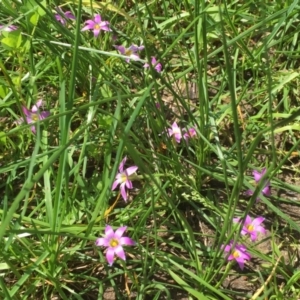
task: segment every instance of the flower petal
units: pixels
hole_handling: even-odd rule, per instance
[[[40,99],[36,102],[36,105],[33,105],[36,107],[36,111],[38,111],[38,109],[41,105],[42,107],[42,101],[44,100]],[[33,109],[32,110],[33,112]]]
[[[263,175],[259,172],[255,170],[254,170],[252,174],[253,174],[255,181],[258,183]]]
[[[180,131],[180,129],[176,122],[173,122],[172,126],[171,127],[173,131]]]
[[[269,184],[269,183],[266,184],[268,185],[264,187],[262,191],[263,195],[268,196],[268,197],[271,196],[271,190]]]
[[[122,46],[119,46],[115,45],[114,47],[122,54],[124,55],[126,50],[124,46],[120,45]]]
[[[230,244],[225,246],[224,249],[225,252],[230,252],[231,250],[231,242]]]
[[[76,19],[74,15],[73,15],[71,11],[66,11],[65,13],[65,17],[70,19],[74,19],[75,20]]]
[[[254,227],[259,226],[263,221],[264,223],[265,218],[261,216],[258,217],[254,219],[253,218],[252,224]]]
[[[109,246],[109,240],[105,238],[97,238],[95,242],[96,246],[100,246],[107,247]]]
[[[31,131],[35,134],[36,133],[36,129],[35,126],[31,126]]]
[[[182,137],[181,133],[176,133],[174,136],[177,143],[180,143]]]
[[[120,240],[120,244],[123,245],[132,246],[136,245],[136,242],[130,238],[128,237],[121,237]]]
[[[108,31],[112,31],[109,27],[109,22],[108,21],[104,21],[102,22],[101,22],[100,26],[101,30]]]
[[[44,111],[39,114],[39,119],[42,120],[46,118],[50,115],[50,112],[46,111]]]
[[[31,111],[26,108],[28,107],[22,106],[22,110],[26,117],[31,116]]]
[[[239,257],[240,258],[236,258],[236,260],[241,270],[245,269],[244,268],[244,259],[243,259]]]
[[[121,195],[125,202],[126,200],[127,202],[127,193],[125,187],[125,182],[120,185],[120,189]]]
[[[112,190],[115,190],[117,186],[121,183],[119,179],[115,180],[112,186]]]
[[[245,219],[245,221],[243,225],[246,226],[250,225],[252,222],[252,220],[250,216],[248,214]]]
[[[122,226],[118,228],[115,232],[115,237],[119,239],[120,238],[121,238],[125,231],[126,231],[127,227],[128,226]]]
[[[94,37],[98,37],[99,34],[101,29],[99,28],[95,28],[93,32],[94,32]]]
[[[112,248],[108,248],[106,254],[106,258],[110,266],[112,266],[112,265],[114,261],[114,256],[115,250]]]
[[[115,234],[113,229],[110,225],[106,225],[105,230],[105,238],[108,239],[113,238]]]
[[[127,156],[125,156],[121,162],[119,166],[119,171],[120,173],[123,172],[124,166],[126,162],[127,158]]]
[[[101,23],[102,19],[101,21],[101,16],[102,15],[98,14],[96,15],[95,15],[94,19],[95,23]]]
[[[133,61],[138,61],[140,59],[139,55],[135,54],[131,54],[130,57],[130,59],[135,60]]]
[[[250,237],[253,242],[257,239],[257,235],[256,231],[252,231],[250,234]]]
[[[128,167],[125,171],[126,175],[129,176],[133,174],[137,171],[138,167],[136,166],[130,166],[132,167]]]
[[[125,184],[128,189],[132,189],[133,187],[133,185],[131,181],[129,180],[127,180],[126,179]]]
[[[126,257],[123,247],[121,245],[117,246],[114,250],[116,255],[121,259],[125,261],[126,259]]]
[[[90,20],[88,20],[84,23],[87,24],[87,25],[82,28],[81,31],[84,31],[94,29],[94,25],[95,25],[94,21]]]

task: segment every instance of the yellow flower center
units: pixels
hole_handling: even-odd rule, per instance
[[[232,254],[234,258],[238,258],[240,256],[238,251],[234,250]]]
[[[111,247],[115,247],[119,245],[119,244],[118,240],[114,239],[111,239],[109,243]]]
[[[95,24],[94,27],[94,29],[98,30],[99,28],[100,30],[100,25],[99,24]]]
[[[124,54],[127,56],[129,56],[134,52],[132,50],[128,49],[126,49]]]
[[[125,173],[122,173],[121,176],[122,182],[126,182],[127,181],[127,177]]]
[[[252,232],[254,230],[254,226],[251,224],[247,226],[248,231]]]
[[[31,115],[31,119],[34,121],[38,121],[39,119],[39,115],[36,113],[32,113]]]

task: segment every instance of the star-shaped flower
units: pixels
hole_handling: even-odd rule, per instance
[[[126,257],[125,252],[123,248],[124,245],[128,246],[132,246],[136,244],[135,243],[131,238],[127,237],[123,237],[123,235],[127,228],[127,226],[123,226],[119,228],[114,232],[114,231],[111,226],[107,225],[106,224],[105,232],[105,236],[97,239],[95,243],[98,247],[99,246],[107,247],[106,258],[110,266],[113,264],[115,255],[117,256],[121,259],[125,261]]]
[[[169,137],[175,136],[174,137],[174,138],[177,143],[181,143],[180,142],[182,138],[182,131],[180,127],[178,126],[176,122],[174,122],[171,127],[167,129]]]
[[[76,19],[72,12],[70,11],[63,12],[61,8],[57,8],[57,12],[59,13],[55,14],[55,16],[56,20],[60,22],[64,25],[66,24],[66,21],[67,19],[74,20]]]
[[[251,258],[250,254],[248,253],[246,248],[244,245],[240,244],[236,244],[234,248],[231,246],[233,246],[233,242],[232,240],[229,244],[224,247],[224,245],[223,244],[224,252],[231,254],[228,257],[228,261],[234,260],[238,263],[239,267],[243,270],[245,261],[250,260]]]
[[[26,122],[29,124],[34,123],[39,120],[42,120],[46,118],[50,115],[50,113],[49,111],[45,111],[39,112],[39,108],[42,104],[42,100],[40,98],[35,105],[33,105],[31,110],[27,109],[27,107],[23,106],[22,105],[22,110],[26,118]],[[36,133],[36,128],[33,124],[33,126],[31,126],[31,131],[34,133]],[[20,118],[17,123],[25,122],[23,118]]]
[[[264,222],[265,218],[260,216],[252,220],[250,216],[248,215],[247,214],[241,233],[242,235],[246,235],[249,234],[252,241],[254,241],[257,239],[257,235],[258,233],[262,233],[265,234],[266,232],[265,228],[262,226],[260,225]],[[239,223],[241,220],[241,218],[234,218],[233,221],[235,223]]]
[[[153,55],[151,58],[151,65],[153,65],[155,70],[160,73],[162,70],[162,64],[157,62],[156,58]],[[143,67],[145,68],[149,68],[150,67],[149,63],[145,63]]]
[[[185,140],[189,140],[187,139],[192,138],[196,137],[197,133],[195,129],[196,128],[191,127],[193,128],[190,128],[185,132],[183,136]]]
[[[123,47],[125,46],[119,45],[121,46],[116,45],[114,46],[122,55],[127,56],[129,57],[125,59],[127,63],[129,63],[131,59],[135,61],[139,60],[140,58],[138,54],[138,51],[140,51],[144,49],[144,46],[140,46],[132,45],[128,48]]]
[[[114,182],[112,186],[112,190],[114,190],[120,183],[120,188],[121,194],[124,200],[127,201],[127,195],[126,188],[131,189],[133,188],[132,181],[130,180],[130,176],[136,172],[138,168],[137,166],[131,166],[124,170],[124,166],[126,162],[127,158],[126,156],[121,162],[119,166],[119,172],[116,176],[116,180]]]
[[[254,179],[257,185],[260,181],[262,177],[263,177],[267,170],[266,168],[263,168],[261,173],[258,171],[254,170],[253,173]],[[270,183],[269,181],[265,181],[265,185],[263,189],[262,188],[262,193],[263,195],[268,197],[271,196],[271,192]],[[246,194],[250,196],[253,195],[253,191],[252,190],[248,190],[247,192],[246,190]],[[256,199],[259,200],[259,198]]]
[[[88,20],[84,23],[88,25],[84,26],[81,31],[92,30],[93,30],[94,36],[94,37],[98,37],[99,34],[101,30],[106,31],[112,31],[109,27],[109,22],[107,21],[102,21],[101,16],[102,15],[97,14],[96,16],[95,14],[94,20]]]

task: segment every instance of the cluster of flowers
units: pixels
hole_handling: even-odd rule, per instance
[[[22,106],[22,110],[25,116],[27,125],[28,124],[33,124],[38,121],[47,118],[50,114],[50,112],[48,111],[41,111],[40,113],[39,108],[40,108],[42,104],[42,100],[41,99],[37,101],[35,105],[32,106],[31,110],[28,109],[24,106]],[[36,133],[36,129],[35,125],[32,125],[31,127],[31,131],[34,133]],[[21,118],[15,123],[19,124],[24,123],[24,119],[22,118]]]
[[[106,254],[106,259],[111,266],[114,260],[114,255],[118,256],[121,259],[125,260],[125,253],[122,245],[135,245],[134,241],[127,237],[122,237],[122,235],[126,229],[126,227],[121,227],[114,233],[111,227],[107,224],[105,231],[105,238],[99,238],[95,241],[97,246],[101,246],[108,247]],[[138,169],[138,167],[134,165],[127,168],[124,168],[127,160],[126,156],[121,162],[118,168],[118,172],[112,186],[112,190],[115,190],[120,184],[120,191],[121,195],[125,202],[126,202],[128,198],[126,189],[133,189],[132,178]],[[167,130],[169,137],[175,136],[174,137],[177,143],[179,143],[183,137],[186,140],[196,135],[196,131],[193,127],[188,130],[183,130],[186,131],[182,136],[182,131],[175,122],[174,122],[171,128]]]
[[[130,246],[134,246],[136,244],[131,238],[127,237],[121,237],[125,231],[127,227],[125,226],[118,228],[115,233],[111,227],[111,226],[107,225],[105,229],[105,237],[96,239],[95,245],[100,246],[107,247],[106,258],[110,266],[113,264],[115,255],[121,259],[125,261],[126,259],[125,252],[122,245]],[[121,162],[118,169],[119,173],[117,174],[112,186],[112,190],[115,190],[118,185],[120,185],[120,189],[121,195],[126,202],[127,200],[127,193],[126,188],[130,189],[134,188],[131,180],[131,176],[137,171],[138,167],[136,166],[131,166],[125,169],[124,168],[127,159],[126,155]]]
[[[93,31],[94,35],[94,37],[98,37],[99,34],[101,30],[106,31],[112,31],[109,27],[109,22],[107,21],[102,21],[101,15],[97,14],[96,16],[95,14],[94,20],[88,20],[84,23],[87,25],[82,28],[82,31],[91,30]],[[131,60],[137,61],[141,59],[140,58],[138,52],[143,50],[145,46],[138,46],[134,44],[127,48],[126,48],[122,45],[116,45],[114,46],[120,53],[121,54],[127,57],[125,60],[128,64]],[[153,55],[151,58],[151,64],[157,72],[161,72],[162,68],[161,64],[157,62],[156,58]],[[143,67],[145,68],[149,68],[150,64],[149,63],[145,63]]]
[[[167,129],[167,130],[169,137],[172,137],[173,135],[174,140],[178,143],[180,143],[182,138],[185,140],[187,140],[196,136],[196,131],[194,127],[187,129],[182,129],[178,126],[176,122],[174,122],[171,127],[172,128]]]
[[[108,247],[106,257],[109,264],[112,265],[115,254],[116,255],[125,261],[125,253],[122,246],[125,245],[135,245],[134,241],[127,237],[121,237],[127,227],[121,227],[114,233],[110,226],[107,226],[105,230],[105,238],[98,238],[95,245]],[[124,168],[127,158],[126,156],[121,162],[118,169],[119,171],[112,186],[112,190],[115,190],[118,185],[120,185],[120,191],[124,200],[127,201],[127,192],[125,188],[132,189],[133,185],[131,179],[133,174],[138,170],[138,166],[131,166],[125,169]],[[247,247],[242,244],[238,244],[234,245],[233,241],[226,245],[223,245],[224,253],[230,253],[227,260],[236,260],[236,261],[242,270],[244,267],[245,261],[252,259],[250,255],[247,251]],[[264,222],[265,218],[260,216],[253,219],[248,215],[242,225],[241,235],[250,235],[251,241],[256,241],[258,233],[266,234],[265,228],[261,224]],[[169,137],[174,136],[175,140],[179,143],[183,136],[184,139],[193,136],[197,133],[193,127],[186,132],[187,136],[182,135],[182,131],[174,121],[172,127],[168,131]],[[261,173],[254,171],[253,173],[256,183],[258,183],[264,175],[267,169],[263,169]],[[266,182],[265,186],[262,192],[265,196],[270,196],[270,183]],[[241,218],[234,218],[233,223],[241,223]],[[251,191],[247,191],[248,196],[254,193]]]
[[[97,239],[95,245],[100,246],[107,247],[106,256],[109,265],[113,264],[115,255],[121,259],[126,260],[125,252],[123,248],[124,245],[131,246],[136,244],[130,237],[122,237],[127,228],[126,226],[119,227],[115,232],[110,225],[106,225],[105,230],[105,236]],[[124,169],[127,158],[126,156],[121,162],[118,169],[119,171],[112,186],[112,190],[115,190],[118,185],[120,185],[120,192],[123,199],[127,202],[127,193],[126,189],[132,189],[133,185],[131,179],[132,175],[137,171],[138,166],[132,166]],[[235,260],[243,270],[245,261],[252,259],[244,244],[236,244],[233,248],[233,240],[229,244],[223,245],[224,253],[230,253],[228,260]],[[261,233],[265,234],[265,229],[261,225],[265,219],[260,216],[252,220],[250,216],[247,215],[242,228],[241,234],[245,235],[249,234],[252,241],[257,240],[257,233]],[[180,143],[182,139],[186,140],[196,136],[196,132],[195,128],[181,129],[175,121],[167,131],[168,137],[173,137],[176,142]],[[39,108],[42,104],[42,100],[38,100],[36,104],[30,110],[23,106],[22,109],[26,119],[27,123],[31,124],[46,118],[50,115],[50,111],[45,111],[39,112]],[[102,21],[101,17],[98,13],[93,20],[87,20],[81,31],[92,30],[96,38],[101,30],[106,31],[111,31],[108,21]],[[126,61],[128,63],[132,60],[136,61],[140,59],[138,52],[144,49],[144,46],[131,45],[128,49],[121,45],[115,45],[115,47],[122,55],[127,56]],[[65,25],[67,19],[75,20],[75,16],[70,11],[64,12],[59,9],[58,14],[55,15],[56,20]],[[256,183],[260,182],[262,175],[263,177],[267,169],[263,169],[261,173],[254,171],[253,175]],[[158,63],[155,57],[152,57],[151,63],[157,72],[161,72],[162,64]],[[270,196],[271,192],[270,187],[270,183],[266,182],[262,192],[266,196]],[[16,26],[11,25],[7,26],[0,26],[0,30],[9,31],[17,30]],[[241,223],[241,218],[234,218],[232,222]],[[37,132],[34,124],[31,128],[32,132]],[[251,196],[254,192],[250,190],[245,193]],[[25,122],[22,117],[17,123]],[[150,68],[147,62],[143,67]]]
[[[109,21],[102,21],[101,15],[97,14],[94,18],[86,21],[84,26],[81,31],[93,30],[94,37],[98,37],[101,31],[113,31],[109,27]],[[116,45],[114,46],[122,55],[127,56],[126,61],[128,64],[131,59],[135,61],[141,60],[140,59],[138,52],[144,49],[144,46],[131,45],[130,47],[126,48],[121,45]],[[69,11],[59,14],[55,15],[56,19],[65,25],[65,19],[75,19],[75,16]],[[157,62],[156,58],[153,55],[151,58],[151,63],[154,67],[157,72],[161,72],[162,68],[161,64]],[[149,68],[149,63],[145,63],[143,67],[145,68]]]
[[[38,100],[36,104],[30,110],[23,106],[22,109],[27,123],[32,124],[39,120],[42,120],[46,118],[50,115],[50,111],[45,111],[39,112],[39,108],[42,104],[42,100]],[[98,37],[101,31],[111,31],[108,21],[102,21],[101,15],[97,14],[93,20],[88,20],[84,23],[86,24],[81,31],[92,30],[94,34],[94,37]],[[137,52],[144,49],[144,46],[131,45],[128,49],[121,45],[115,45],[115,47],[122,55],[127,56],[126,62],[130,62],[130,60],[139,60],[140,58]],[[66,25],[67,20],[74,20],[76,19],[72,12],[70,11],[63,12],[60,8],[57,8],[57,14],[55,14],[56,20],[60,22],[64,25]],[[13,25],[0,25],[0,32],[5,31],[9,32],[14,31],[18,29],[18,27]],[[151,64],[157,72],[161,72],[162,68],[162,64],[158,63],[155,57],[152,57]],[[125,199],[125,186],[121,186],[124,187],[121,190],[123,198]],[[16,123],[20,124],[20,123],[24,122],[24,118],[20,118]],[[31,128],[32,132],[35,133],[37,128],[33,125]],[[145,63],[143,68],[149,68],[150,64]],[[128,188],[132,188],[132,186],[130,187],[130,183],[125,183]],[[192,131],[189,136],[193,136],[196,134]],[[169,135],[175,135],[175,132]],[[186,138],[187,133],[183,136]],[[178,135],[176,133],[176,141]]]
[[[94,37],[98,37],[101,31],[112,31],[109,26],[109,21],[102,21],[102,18],[100,14],[96,14],[93,19],[87,20],[84,27],[80,30],[82,31],[93,30]],[[114,47],[123,55],[128,58],[125,59],[128,64],[132,60],[136,61],[140,60],[138,52],[144,49],[144,46],[138,46],[134,44],[127,48],[121,45],[115,45]],[[72,12],[70,11],[63,12],[60,8],[56,8],[58,13],[55,16],[56,20],[60,22],[65,26],[67,20],[74,20],[76,19]],[[157,72],[162,72],[162,64],[157,62],[157,59],[152,55],[150,64],[146,63],[142,66],[145,68],[149,68],[151,64]],[[0,31],[5,31],[10,32],[18,29],[18,27],[11,25],[8,26],[0,25]]]
[[[246,261],[251,259],[251,257],[247,250],[246,246],[237,243],[233,248],[233,241],[230,241],[230,243],[226,245],[222,245],[225,253],[230,253],[228,257],[228,261],[234,260],[238,263],[239,267],[243,270],[245,262]],[[251,241],[256,241],[258,232],[259,233],[265,234],[266,232],[265,228],[261,225],[264,221],[266,219],[260,216],[256,218],[252,219],[249,215],[247,215],[243,224],[241,225],[243,226],[241,232],[242,235],[250,235]],[[253,171],[254,179],[257,185],[265,174],[267,170],[264,168],[261,173],[257,171]],[[262,194],[265,196],[270,196],[271,194],[270,181],[266,181],[264,187],[262,190]],[[235,223],[241,223],[241,218],[234,218],[233,221]],[[248,195],[253,195],[253,191],[249,190],[245,193]]]

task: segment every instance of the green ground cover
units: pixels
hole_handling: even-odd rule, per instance
[[[299,190],[299,117],[299,54],[300,6],[297,1],[206,1],[202,0],[98,1],[76,1],[0,0],[0,7],[0,176],[1,180],[0,217],[0,299],[261,299],[300,299],[299,238]]]

